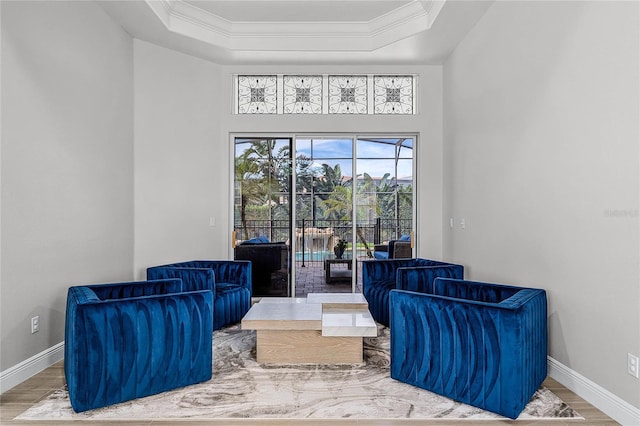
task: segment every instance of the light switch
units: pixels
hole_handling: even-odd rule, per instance
[[[464,218],[463,217],[460,221],[460,227],[461,229],[465,229],[466,227],[466,222]]]
[[[210,217],[209,220],[209,226],[214,227],[215,227],[216,223],[215,217]]]

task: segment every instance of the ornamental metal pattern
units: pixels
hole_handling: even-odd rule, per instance
[[[238,114],[273,114],[277,113],[277,75],[257,76],[238,76]]]
[[[322,75],[318,74],[306,75],[237,75],[235,80],[236,96],[235,112],[239,114],[398,114],[409,115],[416,114],[416,99],[414,95],[415,77],[411,75],[376,75],[372,74],[352,75]]]
[[[374,76],[374,114],[413,114],[413,76]]]
[[[367,76],[363,75],[352,75],[350,76],[329,76],[328,82],[329,92],[329,114],[367,114]]]
[[[284,94],[283,105],[283,112],[286,114],[322,114],[322,75],[309,75],[291,76],[285,75],[283,79],[283,89]]]

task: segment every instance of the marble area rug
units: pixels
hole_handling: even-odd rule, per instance
[[[258,364],[255,360],[255,332],[232,327],[214,332],[214,354],[213,377],[210,381],[139,399],[81,413],[73,413],[66,389],[56,390],[18,416],[16,420],[130,420],[255,418],[266,419],[405,419],[504,419],[499,415],[479,409],[391,379],[389,373],[389,328],[380,326],[377,338],[364,338],[365,363],[353,365],[308,365]],[[580,415],[547,388],[541,387],[518,418],[527,420],[568,418],[581,419]]]

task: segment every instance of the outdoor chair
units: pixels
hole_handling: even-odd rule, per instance
[[[210,290],[194,291],[183,291],[183,283],[178,278],[168,280],[146,281],[70,287],[68,291],[65,328],[64,369],[70,401],[74,411],[80,412],[163,392],[172,389],[209,380],[212,375],[212,321],[213,295]]]
[[[433,280],[437,277],[458,278],[463,278],[464,268],[460,265],[419,258],[410,259],[368,260],[362,261],[363,283],[363,293],[369,304],[370,310],[375,320],[384,325],[389,326],[389,291],[396,289],[429,292],[432,287]]]
[[[288,271],[288,267],[289,247],[283,242],[270,242],[265,239],[262,240],[254,239],[258,241],[249,240],[237,245],[234,249],[234,258],[237,260],[247,260],[251,261],[252,273],[251,272],[252,290],[252,297],[275,296],[285,297],[289,296]]]
[[[374,247],[373,257],[377,259],[391,259],[412,258],[412,250],[411,235],[404,235],[399,239],[395,240],[391,240],[387,243],[383,244],[376,244]]]
[[[190,261],[151,267],[147,269],[147,279],[178,278],[182,279],[186,290],[190,291],[207,289],[214,293],[213,329],[217,330],[225,326],[239,322],[250,308],[252,291],[251,278],[251,261],[208,260]]]
[[[547,375],[547,303],[545,290],[451,279],[436,278],[430,293],[396,290],[390,292],[390,335],[391,377],[395,379],[433,392],[513,419],[517,418]]]

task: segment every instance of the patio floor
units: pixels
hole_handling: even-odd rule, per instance
[[[334,283],[326,284],[325,277],[324,263],[321,261],[307,261],[302,268],[302,262],[296,262],[296,297],[304,297],[309,293],[338,292],[351,292],[351,282],[339,283]],[[362,264],[359,260],[357,263],[357,274],[356,293],[362,293]],[[332,265],[332,269],[346,269],[348,265]]]

